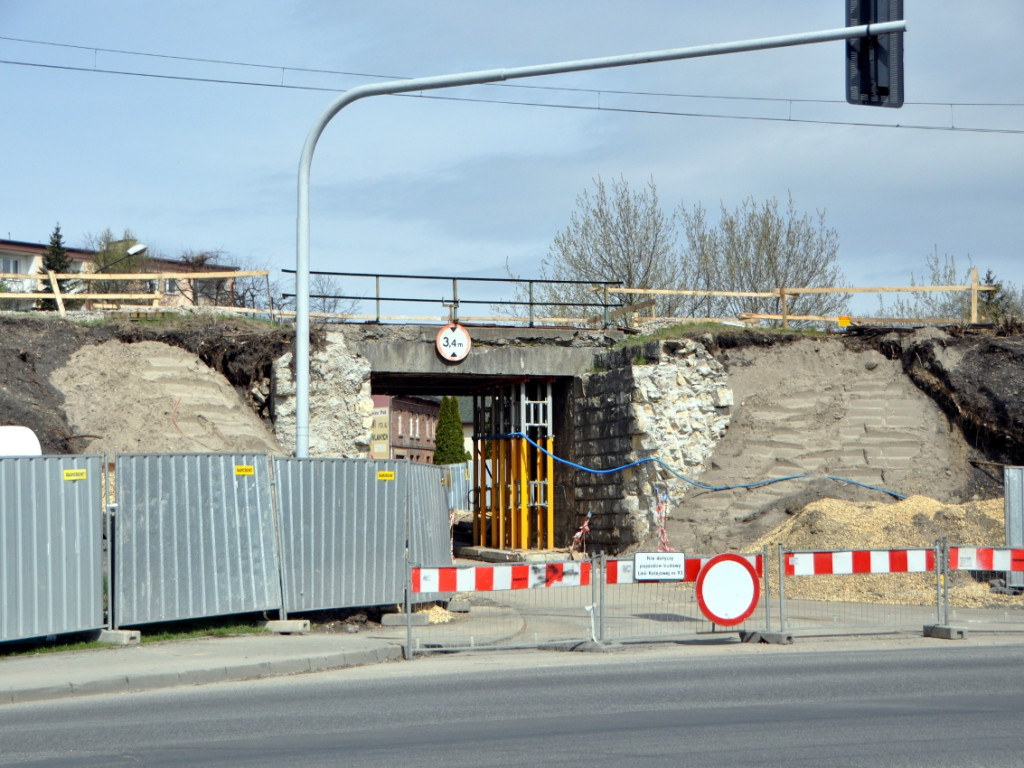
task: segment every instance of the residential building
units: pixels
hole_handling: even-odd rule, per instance
[[[236,272],[239,267],[209,263],[198,266],[174,260],[149,256],[145,272],[154,276],[136,284],[126,291],[124,286],[117,286],[113,289],[120,293],[127,292],[153,294],[153,305],[164,307],[199,305],[228,305],[233,303],[234,278],[220,278],[204,279],[180,276],[205,272]],[[0,239],[0,275],[24,275],[24,277],[0,277],[0,293],[7,295],[0,303],[0,309],[31,309],[35,304],[35,299],[22,300],[11,298],[10,294],[41,291],[44,284],[40,274],[48,245],[43,244]],[[94,251],[64,247],[71,262],[69,273],[95,273]],[[74,286],[74,293],[95,292],[92,288],[95,281]]]
[[[440,402],[438,398],[428,397],[373,395],[374,407],[374,420],[371,447],[371,458],[383,458],[402,459],[426,463],[433,463],[436,430],[440,409]]]

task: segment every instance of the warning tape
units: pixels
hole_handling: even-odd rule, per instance
[[[454,567],[414,567],[411,574],[411,589],[412,593],[493,591],[591,585],[591,565],[589,561],[570,562]]]
[[[978,547],[949,547],[949,569],[954,570],[999,571],[1024,571],[1024,549],[1012,548]]]
[[[910,549],[795,552],[786,552],[784,558],[785,575],[790,576],[899,573],[930,572],[935,570],[935,553],[933,548],[914,548]]]

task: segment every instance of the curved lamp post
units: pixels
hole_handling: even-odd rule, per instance
[[[366,97],[457,87],[571,72],[619,67],[866,37],[906,31],[904,20],[884,23],[744,41],[505,69],[496,69],[370,84],[350,89],[333,101],[315,122],[308,134],[301,154],[298,178],[297,250],[296,255],[296,457],[308,458],[309,436],[310,319],[309,313],[309,192],[312,157],[317,141],[330,120],[347,105]]]

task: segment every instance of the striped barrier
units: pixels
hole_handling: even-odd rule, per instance
[[[786,552],[784,558],[784,574],[790,576],[905,573],[933,572],[935,568],[935,551],[931,548],[915,548],[913,549]]]
[[[606,584],[612,585],[617,584],[641,583],[634,578],[634,560],[613,560],[609,559],[605,564]],[[703,566],[713,558],[710,557],[686,557],[685,562],[685,582],[696,582]],[[763,575],[762,555],[744,555],[743,558],[752,565],[759,577]]]
[[[413,567],[411,574],[411,593],[493,591],[561,587],[586,586],[591,584],[591,563],[587,561],[573,562],[479,566]]]
[[[1024,549],[985,547],[949,547],[949,569],[954,570],[983,571],[1012,571],[1017,572],[1024,571]]]

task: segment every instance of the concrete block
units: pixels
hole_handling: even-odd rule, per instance
[[[141,633],[137,630],[108,630],[104,629],[97,632],[94,641],[106,644],[123,646],[134,645],[138,645],[141,641]]]
[[[310,624],[309,620],[272,620],[261,623],[268,632],[279,634],[308,634],[310,630]]]
[[[964,628],[960,628],[943,625],[925,625],[923,629],[923,636],[941,639],[956,640],[962,640],[967,638],[967,630]]]
[[[397,613],[391,613],[381,615],[381,622],[382,626],[406,626],[408,622],[413,626],[426,626],[429,622],[427,613],[415,613],[411,614]]]
[[[471,604],[465,600],[449,600],[445,608],[450,612],[457,613],[469,613],[471,610]]]
[[[739,630],[740,641],[746,643],[787,644],[793,644],[793,637],[791,633],[787,632],[779,632],[767,630]]]

